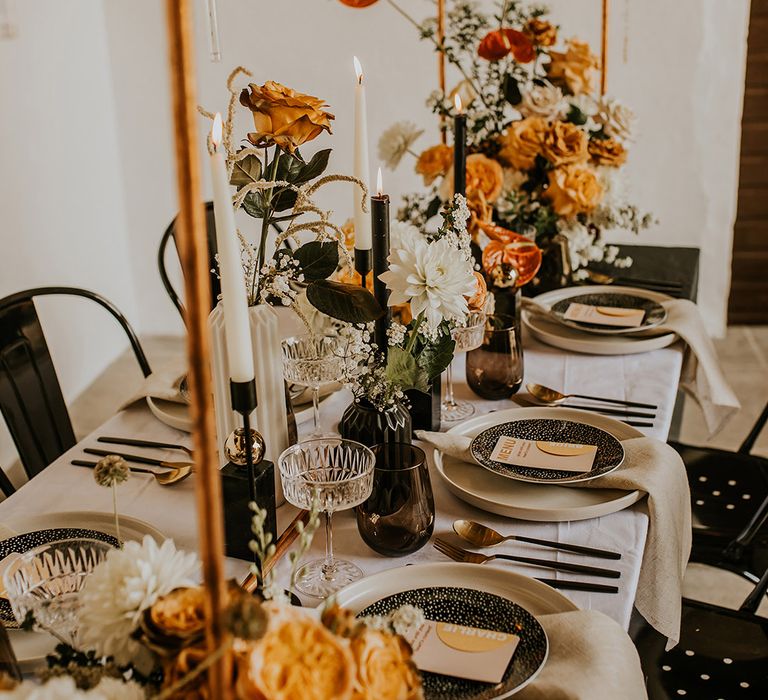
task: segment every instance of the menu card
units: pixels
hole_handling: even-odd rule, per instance
[[[620,307],[593,306],[577,303],[571,303],[564,315],[564,319],[578,322],[610,326],[625,327],[636,327],[642,325],[645,315],[645,310]]]
[[[542,469],[550,469],[562,471],[585,472],[591,471],[597,452],[597,447],[592,445],[577,444],[558,442],[536,441],[506,436],[501,436],[497,442],[490,456],[491,460],[510,465]]]
[[[518,635],[450,623],[427,620],[419,628],[405,636],[413,649],[413,660],[419,670],[488,683],[500,683],[520,641]]]

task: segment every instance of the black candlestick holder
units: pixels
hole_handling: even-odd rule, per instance
[[[273,463],[263,459],[265,445],[262,435],[250,427],[250,415],[257,405],[255,381],[245,382],[230,382],[232,408],[242,416],[243,427],[234,431],[226,440],[226,453],[230,461],[222,470],[222,485],[224,501],[226,546],[228,556],[244,559],[252,559],[257,566],[262,565],[256,554],[250,549],[252,512],[249,505],[253,502],[268,513],[263,529],[276,537],[276,515],[275,472]]]
[[[355,249],[354,252],[354,264],[355,270],[361,277],[361,287],[366,288],[367,275],[369,274],[372,268],[372,249],[363,250]]]

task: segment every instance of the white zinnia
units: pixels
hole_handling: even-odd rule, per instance
[[[401,121],[394,124],[382,133],[378,143],[378,158],[390,169],[394,170],[399,165],[400,161],[423,132],[415,123],[408,121]]]
[[[604,98],[598,105],[597,111],[594,117],[595,122],[602,126],[606,135],[623,143],[633,140],[636,118],[632,110],[622,104],[617,100]]]
[[[522,92],[522,99],[517,108],[525,117],[541,117],[545,119],[558,119],[567,112],[568,106],[564,99],[563,93],[561,89],[549,83],[540,84],[530,83]]]
[[[79,635],[83,648],[96,650],[98,654],[113,656],[118,664],[147,661],[148,656],[136,657],[147,650],[129,636],[137,628],[141,614],[161,597],[180,587],[194,586],[198,583],[199,564],[196,554],[178,551],[172,540],[166,540],[160,547],[148,534],[141,543],[127,542],[122,550],[109,551],[105,561],[96,568],[87,580],[82,591]]]
[[[390,301],[392,305],[410,303],[412,313],[415,318],[424,313],[428,331],[436,329],[443,320],[461,321],[469,310],[465,297],[471,297],[477,289],[471,262],[463,257],[447,240],[441,239],[430,243],[415,230],[404,231],[398,248],[392,250],[389,257],[390,269],[379,277],[391,292]]]
[[[132,681],[126,682],[112,678],[103,678],[97,686],[88,691],[80,690],[76,687],[74,680],[68,676],[59,676],[51,679],[42,685],[30,680],[25,681],[11,691],[2,692],[2,697],[8,700],[143,700],[146,696],[144,691],[139,685]]]

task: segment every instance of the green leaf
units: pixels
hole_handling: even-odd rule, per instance
[[[440,197],[436,197],[430,201],[427,207],[425,214],[427,220],[431,219],[434,216],[439,212],[442,203]]]
[[[426,392],[429,390],[429,380],[426,373],[418,364],[415,357],[405,350],[398,347],[389,347],[387,356],[386,377],[392,382],[400,386],[403,390],[416,389]]]
[[[272,203],[272,207],[275,212],[284,211],[292,208],[295,204],[297,197],[297,192],[288,188],[277,188],[273,194]]]
[[[249,215],[255,218],[263,219],[265,215],[265,211],[263,197],[261,192],[250,192],[245,197],[242,204],[243,210]]]
[[[260,160],[255,154],[251,154],[239,161],[235,162],[230,181],[230,184],[236,186],[239,190],[244,186],[260,180],[262,173],[262,165]]]
[[[433,343],[428,343],[421,351],[418,356],[418,364],[425,372],[430,381],[439,376],[448,366],[451,362],[453,358],[455,347],[455,342],[450,334],[445,334],[440,337],[438,341]]]
[[[587,121],[587,115],[580,109],[575,105],[571,104],[568,113],[565,120],[579,126],[584,125]]]
[[[506,74],[503,80],[503,93],[505,98],[510,104],[514,106],[520,103],[522,99],[522,96],[517,79],[512,74]]]
[[[342,321],[355,324],[366,323],[376,320],[384,315],[384,311],[369,291],[357,285],[337,282],[328,280],[320,280],[310,283],[307,289],[307,297],[310,303],[322,313]]]
[[[320,176],[326,170],[330,154],[332,149],[324,149],[317,152],[310,161],[301,167],[299,174],[299,181],[295,184],[303,184]]]
[[[325,279],[337,269],[339,261],[338,243],[334,242],[311,241],[299,247],[293,254],[293,258],[299,261],[306,281],[311,282]]]

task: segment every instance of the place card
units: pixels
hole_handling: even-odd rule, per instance
[[[488,683],[500,683],[520,641],[518,636],[513,634],[450,623],[427,620],[414,631],[409,632],[406,637],[413,650],[413,660],[419,670]]]
[[[566,320],[584,323],[621,327],[636,327],[641,325],[645,317],[645,310],[620,307],[594,306],[571,302],[563,317]]]
[[[542,469],[550,469],[562,471],[587,472],[592,469],[597,452],[597,447],[593,445],[529,440],[507,436],[501,436],[497,442],[490,456],[492,460],[509,465]]]

